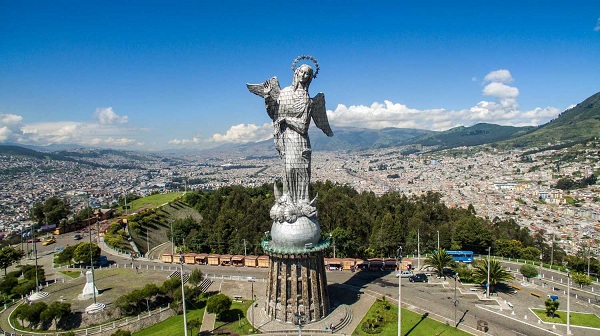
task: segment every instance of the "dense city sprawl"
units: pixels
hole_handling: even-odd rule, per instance
[[[547,241],[555,239],[555,243],[569,253],[591,248],[591,253],[597,255],[597,232],[600,227],[600,188],[596,185],[570,190],[557,189],[557,182],[568,179],[576,181],[600,173],[599,142],[590,142],[583,145],[553,150],[498,150],[492,147],[462,148],[438,152],[420,153],[403,156],[398,148],[393,148],[354,152],[318,152],[313,155],[312,179],[348,185],[360,192],[371,191],[379,195],[392,191],[398,191],[410,196],[433,191],[441,193],[447,206],[467,208],[471,203],[478,216],[489,218],[514,219],[518,224],[534,232],[544,230]],[[231,157],[225,154],[208,156],[196,155],[164,156],[149,154],[111,151],[96,155],[100,150],[82,149],[69,151],[78,155],[79,160],[65,161],[6,155],[0,156],[0,224],[4,236],[24,229],[30,225],[30,211],[33,205],[51,196],[69,199],[74,212],[87,202],[98,208],[114,206],[119,198],[128,193],[144,195],[178,189],[183,190],[213,189],[229,185],[257,186],[273,182],[279,171],[279,159],[271,156]]]

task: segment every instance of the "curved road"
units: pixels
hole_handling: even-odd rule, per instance
[[[471,286],[456,283],[458,304],[456,308],[456,318],[459,323],[467,326],[474,330],[480,320],[488,322],[490,335],[565,335],[567,329],[563,326],[557,326],[554,330],[551,325],[538,324],[537,319],[527,308],[532,307],[543,307],[543,302],[547,294],[557,294],[563,299],[562,291],[565,286],[560,284],[561,274],[544,270],[544,281],[547,285],[543,288],[538,285],[516,282],[515,285],[523,288],[515,294],[501,293],[494,301],[480,300],[476,293],[470,290]],[[430,283],[409,283],[407,279],[402,279],[402,303],[417,311],[426,311],[449,324],[454,324],[455,315],[454,296],[454,280],[442,281],[430,276]],[[387,295],[390,300],[396,300],[398,293],[398,280],[393,274],[381,272],[371,272],[327,271],[328,283],[333,284],[341,284],[351,286],[365,293],[376,296]],[[186,269],[200,268],[205,274],[230,276],[253,277],[259,279],[266,278],[267,270],[262,268],[228,267],[201,265],[184,265]],[[74,233],[57,236],[57,243],[47,246],[37,245],[40,264],[46,265],[49,271],[52,253],[56,247],[70,245],[77,243],[73,238]],[[573,295],[570,308],[574,311],[584,311],[600,314],[599,307],[582,300],[575,300]],[[111,260],[121,264],[130,264],[130,257],[115,255],[113,251],[106,250],[102,252]],[[136,265],[152,267],[156,265],[170,265],[154,260],[140,259],[135,260]],[[572,327],[573,335],[597,335],[599,331]],[[566,301],[560,298],[561,310],[566,309]],[[572,287],[572,294],[578,293],[578,298],[582,297],[581,293]],[[514,315],[507,304],[505,300],[514,306]],[[542,298],[531,296],[531,291],[540,294]],[[87,242],[89,238],[86,232],[82,241]],[[516,270],[516,265],[512,264],[512,268]],[[559,291],[552,290],[557,287]],[[550,280],[554,276],[554,281]]]

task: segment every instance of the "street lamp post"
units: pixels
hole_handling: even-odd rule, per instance
[[[174,260],[174,245],[173,228],[173,221],[170,222],[171,238],[171,262],[175,261]]]
[[[88,200],[88,220],[87,218],[88,224],[89,246],[90,246],[89,251],[90,249],[90,264],[92,275],[92,288],[94,303],[95,305],[97,302],[96,295],[95,278],[94,274],[93,255],[92,241],[91,224],[91,216],[90,211],[91,209],[89,201],[89,197]]]
[[[402,247],[400,246],[397,250],[398,275],[398,327],[398,336],[402,336],[401,329],[401,290],[402,268]]]
[[[32,227],[33,247],[33,251],[35,262],[35,287],[36,287],[35,291],[38,292],[39,292],[38,272],[39,271],[38,268],[37,251],[36,236],[35,231],[33,228],[33,224]]]
[[[180,251],[180,264],[181,270],[180,274],[181,282],[182,300],[183,310],[184,333],[184,336],[188,336],[187,328],[187,324],[186,307],[185,300],[184,281],[184,277],[183,266],[184,262],[183,251]]]
[[[455,329],[457,326],[457,308],[458,302],[456,297],[457,291],[457,275],[454,275],[455,284],[454,289],[454,323]]]
[[[146,235],[147,249],[146,256],[148,259],[150,250],[149,237],[149,233],[148,226],[146,226]]]
[[[567,335],[571,335],[570,324],[570,272],[567,268]]]
[[[551,254],[550,269],[552,269],[553,263],[554,248],[554,244],[555,236],[553,233],[552,238]]]
[[[418,228],[417,235],[417,257],[418,267],[419,271],[421,269],[420,258],[421,258],[420,251],[420,232]]]
[[[540,254],[540,258],[538,259],[540,259],[539,274],[539,278],[541,279],[543,278],[542,273],[542,268],[543,258],[543,254]]]
[[[440,238],[439,231],[437,231],[437,248],[439,254],[440,248]]]
[[[252,330],[254,330],[254,309],[256,306],[255,302],[253,302],[252,305],[253,305],[251,308],[251,320]],[[255,301],[254,295],[253,292],[253,285],[255,281],[255,279],[253,278],[249,278],[248,281],[249,282],[251,283],[251,299]]]
[[[488,252],[487,267],[487,271],[486,296],[488,299],[490,296],[490,267],[490,261],[491,251],[491,247],[492,246],[488,247]]]

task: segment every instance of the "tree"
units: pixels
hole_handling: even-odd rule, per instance
[[[30,306],[27,304],[20,304],[13,312],[13,316],[15,316],[15,318],[19,319],[22,326],[24,326],[24,321],[28,315]]]
[[[161,287],[162,292],[166,294],[169,294],[170,297],[173,297],[173,292],[181,286],[181,279],[176,277],[174,277],[165,281],[164,281]]]
[[[187,322],[187,327],[190,332],[191,335],[194,335],[193,331],[195,330],[193,329],[197,329],[199,330],[201,326],[201,323],[199,319],[194,319]]]
[[[70,245],[64,248],[62,251],[57,254],[56,253],[55,262],[60,264],[71,263],[72,260],[74,256],[74,253],[76,249],[81,243],[79,243],[74,245]]]
[[[53,320],[58,329],[58,322],[63,318],[67,316],[71,313],[71,303],[64,303],[56,301],[53,302],[41,313],[40,318],[43,322],[49,322]]]
[[[520,272],[521,274],[528,279],[536,277],[538,274],[538,270],[535,266],[527,264],[522,266],[521,265]]]
[[[45,271],[42,266],[24,265],[22,269],[23,273],[23,278],[27,280],[34,281],[34,282],[37,280],[38,284],[43,282],[46,280],[45,277]],[[36,277],[36,272],[37,274],[37,279]]]
[[[458,277],[459,277],[461,282],[465,283],[469,283],[473,282],[473,271],[471,267],[465,263],[458,263],[454,269],[457,273]]]
[[[218,317],[224,312],[230,309],[232,302],[231,298],[223,294],[217,294],[210,297],[207,302],[206,311],[209,313],[214,313]]]
[[[5,277],[7,273],[7,268],[11,266],[18,261],[24,256],[24,252],[22,250],[14,248],[9,246],[6,246],[0,249],[0,267],[4,269]]]
[[[194,286],[195,287],[199,285],[203,280],[203,274],[201,270],[197,268],[192,271],[188,280],[188,282]]]
[[[554,188],[564,190],[568,190],[576,187],[576,182],[569,178],[562,178],[560,179],[559,179],[554,187]]]
[[[541,254],[541,252],[538,248],[530,246],[531,247],[526,247],[522,249],[521,248],[520,258],[533,261],[538,260]]]
[[[489,267],[489,288],[491,293],[494,286],[498,283],[514,279],[514,278],[498,261],[494,260],[490,260]],[[482,284],[486,284],[488,277],[488,263],[487,259],[479,259],[473,263],[474,268],[473,275],[476,282]]]
[[[29,327],[36,325],[40,322],[41,318],[40,317],[42,312],[48,308],[47,304],[43,302],[36,302],[29,305],[29,308],[26,312],[26,314],[24,318],[25,320],[29,321]]]
[[[61,220],[66,219],[70,212],[70,207],[69,203],[66,199],[62,199],[53,196],[48,198],[44,203],[39,202],[34,205],[31,211],[31,217],[36,221],[39,226],[44,223],[53,224],[59,224]]]
[[[572,273],[571,276],[573,282],[580,286],[580,288],[591,284],[591,280],[586,274],[580,273]]]
[[[14,287],[11,292],[14,294],[21,296],[25,296],[35,289],[35,282],[33,281],[26,281]]]
[[[85,263],[90,263],[90,244],[91,244],[92,259],[94,262],[98,261],[101,251],[97,244],[94,243],[79,243],[73,254],[73,258],[76,262]]]
[[[18,285],[18,279],[14,277],[8,276],[5,279],[0,282],[0,292],[6,295],[9,295],[14,287]]]
[[[434,251],[434,253],[425,260],[425,265],[432,267],[436,269],[436,274],[440,277],[444,276],[443,269],[452,264],[453,262],[452,256],[447,253],[443,248],[438,251]]]
[[[494,244],[494,254],[500,256],[511,258],[516,258],[520,257],[522,248],[522,244],[519,240],[513,239],[497,239]]]
[[[554,318],[555,314],[559,307],[559,303],[558,300],[553,300],[550,298],[548,298],[545,302],[546,311],[546,315],[552,318]]]

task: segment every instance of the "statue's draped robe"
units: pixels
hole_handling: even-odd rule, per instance
[[[294,204],[310,202],[308,190],[310,179],[311,148],[308,133],[310,122],[312,101],[307,91],[300,86],[296,89],[290,86],[281,90],[277,98],[273,98],[269,95],[265,96],[265,103],[268,111],[274,118],[274,136],[275,146],[283,161],[283,193],[288,195]]]

